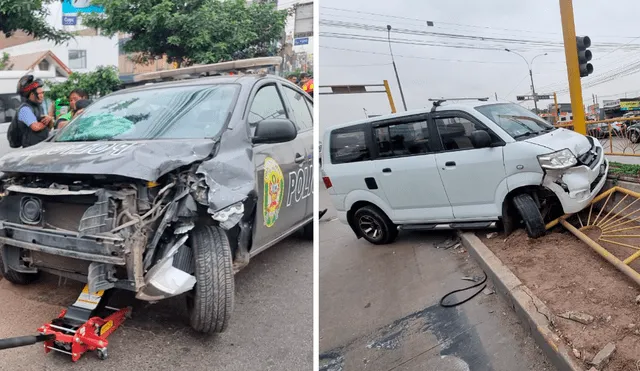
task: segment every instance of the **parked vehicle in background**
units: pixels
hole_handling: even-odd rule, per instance
[[[603,187],[608,167],[600,141],[562,128],[555,128],[531,112],[515,104],[479,101],[445,104],[439,100],[431,110],[418,110],[349,123],[327,129],[323,137],[323,180],[341,221],[350,225],[355,234],[375,244],[391,243],[396,237],[399,228],[427,230],[442,226],[453,228],[485,228],[498,221],[508,233],[521,220],[529,236],[538,237],[545,233],[545,218],[558,208],[557,212],[574,213],[583,209]]]
[[[47,141],[29,148],[10,152],[0,159],[0,172],[5,172],[0,181],[0,263],[5,279],[16,284],[28,284],[44,271],[88,283],[91,292],[115,287],[135,292],[138,299],[152,302],[185,293],[191,327],[203,333],[221,332],[227,327],[234,303],[234,273],[246,266],[251,258],[299,230],[309,239],[313,236],[313,175],[312,154],[313,132],[312,99],[297,86],[282,78],[263,74],[193,79],[148,85],[122,90],[99,99]]]

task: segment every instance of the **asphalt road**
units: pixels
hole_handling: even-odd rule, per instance
[[[183,297],[165,300],[153,305],[134,300],[129,293],[119,292],[114,304],[133,305],[133,316],[109,338],[109,358],[102,362],[92,353],[85,354],[76,365],[72,365],[69,357],[62,354],[45,354],[41,344],[0,351],[0,370],[79,370],[216,370],[238,371],[251,370],[311,370],[313,362],[313,247],[311,242],[292,237],[255,257],[247,268],[236,275],[236,305],[230,326],[225,333],[210,337],[202,336],[189,330]],[[83,285],[70,281],[59,285],[57,277],[49,276],[37,283],[27,286],[16,286],[0,279],[0,338],[35,334],[35,329],[58,315],[62,308],[74,302]]]
[[[553,370],[529,335],[525,333],[512,310],[496,294],[482,293],[461,306],[450,308],[439,307],[440,297],[453,290],[469,286],[470,282],[460,279],[464,276],[482,276],[482,272],[462,248],[438,249],[433,245],[450,237],[452,233],[401,233],[394,245],[374,246],[363,240],[357,240],[348,227],[334,219],[335,213],[321,184],[320,205],[330,209],[320,222],[320,362],[322,371],[379,370],[493,371],[528,370],[532,371]],[[467,296],[455,296],[461,299]]]

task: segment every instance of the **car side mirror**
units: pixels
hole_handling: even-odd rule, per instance
[[[481,130],[476,130],[471,133],[471,135],[470,139],[475,149],[476,148],[484,148],[491,147],[492,141],[490,136],[487,131]]]
[[[255,133],[252,139],[252,144],[281,143],[291,141],[297,137],[297,128],[291,120],[285,119],[266,119],[256,123]]]

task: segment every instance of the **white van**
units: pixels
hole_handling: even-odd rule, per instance
[[[573,213],[584,209],[604,185],[608,166],[600,141],[562,128],[555,128],[528,110],[512,103],[480,100],[457,103],[434,102],[433,108],[378,117],[332,127],[325,131],[323,140],[322,169],[323,180],[341,221],[350,225],[358,238],[363,237],[373,244],[391,243],[396,237],[399,229],[432,229],[443,225],[452,228],[485,228],[498,221],[508,233],[522,220],[528,235],[535,238],[545,234],[545,218],[555,206],[561,206],[563,213]]]

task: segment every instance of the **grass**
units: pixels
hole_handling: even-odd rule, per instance
[[[627,176],[636,177],[640,176],[640,165],[632,164],[624,164],[616,162],[610,162],[610,166],[609,173],[614,174]]]

